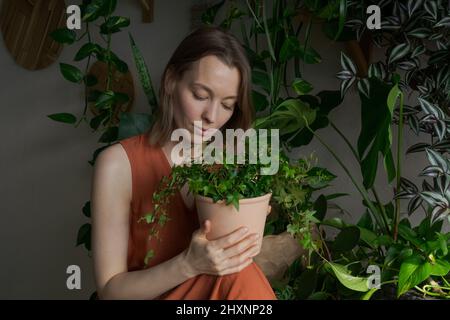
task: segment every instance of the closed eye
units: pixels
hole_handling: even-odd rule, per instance
[[[225,109],[229,110],[233,110],[233,107],[231,106],[227,106],[229,105],[222,104]]]
[[[198,94],[193,93],[194,98],[198,100],[203,101],[208,99],[208,97],[203,97],[196,95]]]

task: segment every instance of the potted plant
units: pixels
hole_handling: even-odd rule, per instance
[[[188,185],[188,192],[193,194],[200,222],[209,219],[212,223],[212,228],[208,238],[213,239],[223,236],[242,226],[247,226],[251,232],[260,234],[260,248],[264,234],[273,233],[276,226],[267,221],[266,217],[270,213],[272,205],[291,212],[284,219],[290,221],[291,234],[301,231],[300,239],[310,239],[311,235],[310,225],[313,218],[301,220],[299,217],[305,214],[295,206],[302,201],[301,194],[305,197],[312,188],[322,189],[335,177],[323,168],[312,167],[308,160],[302,159],[292,163],[282,150],[274,159],[279,162],[278,171],[273,174],[263,174],[264,166],[258,158],[255,164],[247,156],[242,164],[235,161],[231,163],[207,163],[203,161],[189,161],[182,164],[173,166],[171,174],[163,177],[152,196],[153,202],[153,209],[142,216],[139,220],[151,224],[149,237],[158,237],[159,230],[169,219],[167,210],[172,196],[186,184]],[[146,257],[146,265],[151,254]],[[280,231],[287,230],[285,225]],[[282,220],[281,216],[277,218],[278,222]]]

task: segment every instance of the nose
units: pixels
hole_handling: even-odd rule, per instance
[[[217,118],[218,107],[216,103],[213,102],[207,106],[202,115],[203,122],[204,121],[205,121],[207,125],[211,125],[215,123]]]

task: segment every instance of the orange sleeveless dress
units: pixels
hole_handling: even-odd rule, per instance
[[[147,251],[153,248],[154,256],[150,259],[148,268],[168,260],[184,251],[189,245],[192,233],[200,227],[195,208],[189,209],[185,204],[180,192],[176,193],[168,209],[168,214],[170,219],[160,231],[160,241],[153,238],[149,240],[149,224],[137,220],[145,213],[153,209],[152,195],[162,177],[170,175],[171,168],[162,148],[150,145],[148,141],[148,132],[119,141],[126,152],[131,166],[132,178],[132,198],[130,207],[128,255],[127,259],[128,271],[140,270],[146,268],[144,261]],[[257,264],[253,262],[240,272],[223,276],[218,276],[202,274],[188,280],[160,296],[156,299],[179,300],[185,299],[190,300],[232,300],[236,299],[257,300],[277,299],[267,279]]]

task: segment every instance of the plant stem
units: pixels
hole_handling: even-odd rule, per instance
[[[330,124],[333,129],[340,135],[352,152],[355,158],[358,162],[360,165],[360,159],[355,149],[349,140],[335,124],[330,120]],[[386,229],[389,230],[389,225],[387,220],[387,216],[382,202],[381,202],[375,187],[372,187],[371,189],[380,208],[382,215],[381,215]]]
[[[389,224],[387,219],[387,215],[383,204],[380,199],[376,190],[375,187],[372,187],[371,189],[380,208],[382,215],[381,215],[386,228],[389,232]]]
[[[88,89],[87,82],[85,79],[85,87],[84,85],[85,93],[85,102],[83,114],[83,117],[85,117],[87,111],[88,103]],[[89,68],[91,59],[91,55],[89,55],[85,69],[85,76],[86,78],[89,70]],[[89,22],[86,22],[86,32],[88,36],[88,41],[90,44],[91,40],[91,37],[89,27]]]
[[[380,220],[378,214],[377,216],[377,211],[369,197],[366,191],[358,185],[355,179],[343,162],[337,155],[332,148],[317,135],[309,126],[306,117],[302,117],[304,118],[306,128],[311,132],[326,149],[330,152],[346,173],[367,204],[371,212],[379,227],[383,229],[385,228],[384,224]]]
[[[399,119],[397,143],[397,173],[396,171],[397,178],[396,189],[396,193],[399,192],[401,185],[401,158],[403,138],[403,94],[404,93],[400,92]],[[394,241],[397,241],[398,235],[398,228],[400,217],[400,200],[398,197],[396,200],[396,205],[395,209],[393,235]]]
[[[359,163],[360,159],[356,151],[350,142],[347,138],[337,127],[331,120],[329,120],[331,127],[340,135],[352,152],[355,158]]]

